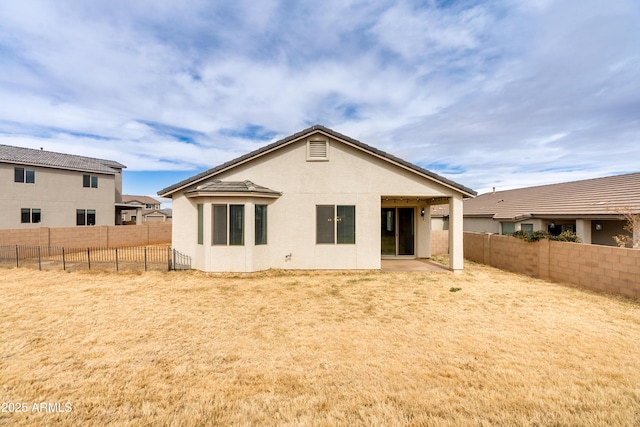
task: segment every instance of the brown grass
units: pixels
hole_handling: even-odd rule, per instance
[[[0,413],[1,425],[286,425],[290,426],[379,425],[524,425],[640,425],[640,303],[601,295],[467,263],[465,273],[304,272],[274,271],[248,275],[208,275],[196,272],[148,273],[42,272],[24,269],[0,270],[0,401],[26,403],[30,409],[25,413]],[[72,413],[33,413],[32,405],[39,402],[72,404]]]

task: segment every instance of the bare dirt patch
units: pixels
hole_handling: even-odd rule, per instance
[[[0,402],[27,403],[29,411],[0,414],[0,424],[11,425],[540,425],[640,425],[640,303],[588,292],[468,263],[464,273],[304,272],[273,271],[247,275],[209,275],[197,272],[145,273],[66,272],[0,269]],[[33,403],[59,403],[53,411],[33,412]]]

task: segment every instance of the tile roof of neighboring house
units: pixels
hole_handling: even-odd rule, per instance
[[[318,131],[335,138],[344,141],[365,151],[394,163],[401,165],[418,173],[429,177],[446,185],[456,189],[468,196],[475,196],[476,192],[469,188],[445,178],[432,172],[363,143],[359,141],[320,125],[315,125],[254,151],[208,170],[159,191],[158,194],[164,196],[170,196],[170,194],[180,189],[208,178],[220,172],[271,151],[301,138],[308,134]]]
[[[98,173],[113,174],[119,173],[125,166],[115,161],[87,157],[32,149],[5,145],[0,145],[0,163],[9,163],[33,166],[38,166]]]
[[[132,195],[122,195],[122,202],[124,203],[131,204],[132,202],[136,202],[136,201],[142,204],[149,204],[154,205],[161,204],[161,202],[153,198],[148,196]]]
[[[248,180],[242,181],[225,181],[215,180],[215,181],[199,186],[194,189],[187,192],[184,194],[221,193],[244,193],[259,194],[275,196],[281,195],[281,193],[256,184]]]
[[[472,199],[466,200],[464,204],[464,217],[491,217],[495,219],[514,220],[530,217],[570,216],[574,217],[619,216],[621,211],[640,212],[640,173],[628,174],[570,182],[517,189],[484,194]]]
[[[157,215],[159,214],[164,216],[168,218],[172,218],[172,209],[161,209],[159,210],[143,210],[142,216]]]

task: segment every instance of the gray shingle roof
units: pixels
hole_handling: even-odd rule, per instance
[[[476,192],[471,189],[418,166],[401,159],[342,134],[321,125],[315,125],[311,127],[301,131],[254,151],[208,170],[161,190],[157,194],[166,197],[177,190],[206,179],[220,172],[284,145],[285,145],[306,135],[318,131],[322,132],[335,138],[349,143],[363,150],[408,168],[420,174],[427,176],[448,186],[452,187],[469,196],[475,196]]]
[[[81,171],[111,174],[117,173],[126,166],[114,161],[60,153],[32,149],[5,145],[0,145],[0,163],[9,163],[33,166],[38,166]]]
[[[281,193],[256,184],[248,180],[242,181],[225,181],[215,180],[215,181],[199,186],[194,189],[187,192],[184,194],[215,193],[243,193],[260,194],[277,196],[281,195]]]
[[[640,212],[640,173],[628,174],[570,182],[517,189],[484,194],[472,199],[466,200],[464,204],[464,216],[481,216],[492,217],[496,219],[513,220],[529,217],[569,216],[576,217],[603,216],[619,215],[619,211]]]

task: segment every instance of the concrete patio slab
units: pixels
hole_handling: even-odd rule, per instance
[[[398,272],[411,271],[436,272],[450,272],[450,270],[444,266],[428,259],[381,259],[381,270],[384,271]]]

